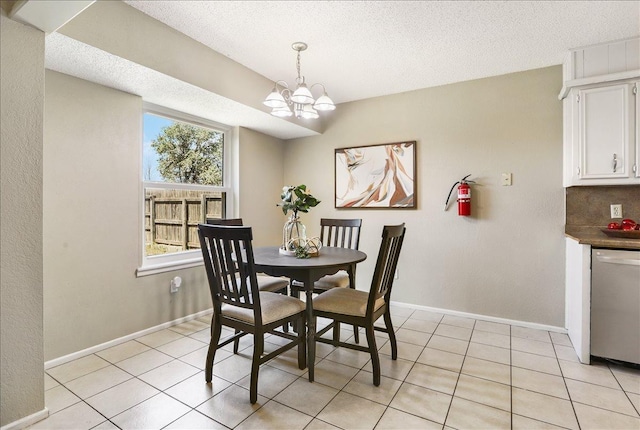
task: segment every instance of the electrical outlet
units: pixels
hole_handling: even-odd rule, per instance
[[[622,213],[622,205],[620,204],[611,204],[610,207],[611,214],[611,218],[623,218]]]
[[[177,276],[170,280],[170,291],[171,293],[175,293],[178,292],[182,282],[182,279],[178,276]]]
[[[502,173],[501,178],[501,185],[504,186],[511,186],[512,184],[512,173]]]

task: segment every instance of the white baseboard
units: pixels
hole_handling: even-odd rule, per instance
[[[209,308],[208,310],[202,311],[143,330],[97,345],[89,348],[47,361],[44,364],[45,370],[49,369],[100,351],[126,342],[145,335],[170,327],[198,318],[205,315],[212,314],[213,310]],[[1,430],[5,430],[3,427]]]
[[[0,427],[0,430],[20,430],[28,427],[42,420],[46,419],[49,415],[49,410],[45,407],[44,409],[28,416],[24,417],[20,419],[7,424],[4,426]]]
[[[549,331],[566,334],[568,329],[562,327],[546,325],[537,323],[515,320],[470,313],[444,309],[403,303],[399,302],[391,301],[391,305],[400,307],[416,309],[448,315],[458,316],[467,318],[516,326],[529,328]]]

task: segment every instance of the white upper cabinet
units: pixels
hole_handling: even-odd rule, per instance
[[[564,173],[563,186],[584,185],[605,185],[640,184],[640,142],[639,138],[640,118],[640,105],[637,94],[640,83],[640,39],[636,38],[571,51],[564,66],[564,85],[559,97],[563,100]]]
[[[631,125],[634,121],[635,106],[631,103],[634,85],[630,84],[619,84],[578,90],[576,99],[577,107],[578,146],[579,160],[577,174],[580,179],[617,178],[628,178],[632,168],[632,159],[628,156],[633,148],[631,137],[635,137],[635,130]]]

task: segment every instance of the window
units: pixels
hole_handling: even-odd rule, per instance
[[[225,218],[231,205],[229,138],[229,128],[205,120],[153,105],[145,104],[143,120],[142,175],[143,215],[142,264],[136,273],[141,276],[189,267],[202,264],[197,226],[208,218]]]

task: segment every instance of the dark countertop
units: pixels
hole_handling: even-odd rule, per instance
[[[630,249],[640,250],[640,239],[634,239],[610,237],[603,233],[600,229],[605,227],[581,226],[573,226],[565,225],[565,236],[566,236],[578,241],[577,243],[591,245],[592,247],[607,248]]]

